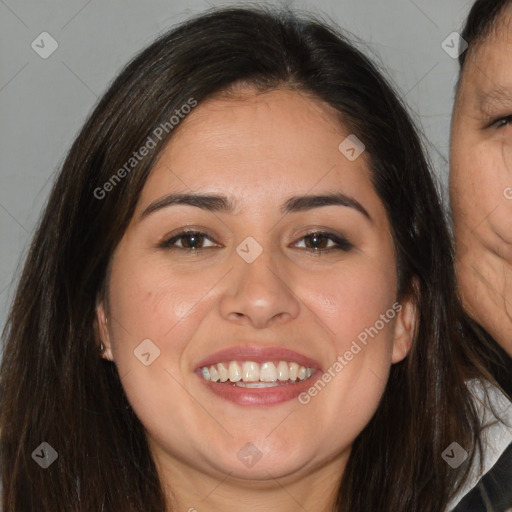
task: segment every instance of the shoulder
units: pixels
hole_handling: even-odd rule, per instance
[[[476,457],[465,485],[451,501],[447,510],[455,512],[507,512],[510,507],[512,511],[512,402],[499,389],[487,382],[473,380],[466,383],[474,398],[475,405],[480,416],[483,429],[480,437],[482,444],[482,456]],[[482,462],[482,470],[479,469]]]

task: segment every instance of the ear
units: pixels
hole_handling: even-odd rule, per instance
[[[110,361],[114,361],[111,346],[110,327],[108,323],[108,315],[107,317],[104,301],[100,301],[96,307],[95,330],[99,339],[98,346],[98,351],[103,358]],[[100,351],[101,344],[103,344],[104,349]]]
[[[416,300],[413,294],[401,302],[396,304],[393,308],[398,313],[395,321],[393,342],[392,359],[392,364],[402,361],[407,355],[411,347],[416,332],[417,318],[417,313]]]

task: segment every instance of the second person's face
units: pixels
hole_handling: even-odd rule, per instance
[[[468,54],[455,107],[452,125],[450,192],[456,240],[458,277],[464,302],[471,315],[512,355],[512,110],[512,11],[508,10],[499,20],[497,30]]]

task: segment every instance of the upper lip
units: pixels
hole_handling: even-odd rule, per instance
[[[247,346],[236,346],[220,350],[210,355],[198,363],[197,369],[223,362],[236,361],[252,361],[260,363],[272,361],[280,361],[295,362],[305,367],[319,369],[320,365],[317,361],[293,350],[282,347],[265,347],[253,345]]]

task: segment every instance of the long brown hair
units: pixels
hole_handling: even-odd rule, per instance
[[[454,489],[462,481],[475,452],[480,425],[465,380],[487,375],[456,296],[451,242],[431,174],[416,131],[403,105],[375,67],[340,34],[320,21],[261,9],[231,8],[205,13],[171,30],[138,55],[119,75],[95,108],[74,143],[56,181],[30,248],[4,334],[5,345],[0,377],[0,474],[4,484],[3,512],[55,511],[162,512],[168,507],[146,440],[144,429],[127,401],[115,365],[99,357],[94,308],[108,286],[108,263],[131,218],[140,193],[157,157],[174,131],[169,128],[156,138],[155,131],[192,99],[198,102],[243,82],[260,90],[288,87],[307,92],[336,108],[341,120],[365,145],[370,156],[373,184],[388,213],[396,248],[400,295],[416,294],[420,324],[408,358],[392,367],[387,387],[375,416],[356,439],[343,477],[335,510],[339,512],[397,511],[441,512]],[[467,462],[457,471],[450,468],[440,455],[455,440],[471,454]],[[43,470],[31,456],[44,441],[58,453],[58,460]],[[117,180],[111,181],[150,137],[155,147]]]

